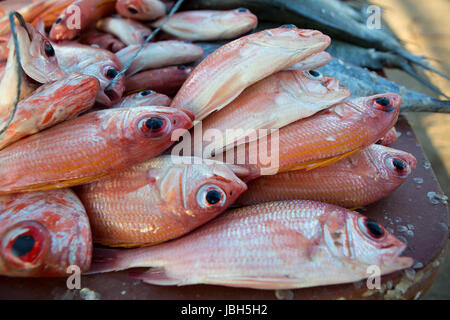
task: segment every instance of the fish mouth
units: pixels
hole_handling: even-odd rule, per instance
[[[118,92],[115,88],[111,89],[108,90],[106,89],[105,88],[104,93],[105,95],[109,101],[110,104],[113,104],[118,103],[122,96],[123,90],[122,90]]]
[[[324,81],[323,82],[324,86],[329,90],[334,91],[345,90],[346,88],[346,87],[340,84],[340,80],[330,77],[325,77]]]

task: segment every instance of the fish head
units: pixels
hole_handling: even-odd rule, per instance
[[[185,172],[185,178],[183,181],[183,199],[185,211],[197,216],[198,221],[203,223],[215,217],[226,210],[229,206],[233,204],[242,193],[247,190],[247,186],[233,171],[233,167],[227,165],[218,161],[207,161],[201,164],[193,164],[188,166]]]
[[[86,271],[90,266],[92,251],[91,233],[88,219],[84,207],[72,191],[68,189],[63,189],[46,192],[37,192],[11,195],[0,199],[0,274],[11,276],[28,277],[34,277],[63,276],[67,275],[67,268],[72,265],[79,267],[81,271]]]
[[[346,227],[348,243],[348,256],[353,260],[362,263],[363,269],[367,266],[377,266],[380,270],[382,274],[386,274],[395,271],[411,267],[413,263],[413,259],[409,257],[400,256],[406,248],[406,245],[386,230],[379,224],[356,212],[352,212],[346,215]]]
[[[138,158],[148,159],[152,157],[150,151],[155,151],[158,155],[181,137],[192,125],[192,118],[180,109],[178,109],[162,106],[141,106],[137,107],[121,108],[117,109],[119,117],[111,116],[108,120],[108,126],[112,126],[112,130],[107,130],[106,133],[110,139],[123,143],[124,138],[129,141],[129,151]]]
[[[157,18],[165,14],[166,9],[164,4],[160,1],[148,0],[118,0],[116,3],[116,10],[121,16],[139,20],[151,20]]]
[[[125,76],[122,76],[116,81],[115,86],[108,90],[109,85],[118,74],[122,68],[120,61],[114,57],[107,58],[100,54],[99,58],[88,67],[79,71],[81,72],[95,76],[100,81],[100,88],[97,95],[97,102],[107,107],[109,107],[119,102],[125,90]],[[106,51],[101,49],[96,49],[99,50]]]
[[[340,81],[334,78],[325,76],[320,72],[316,70],[295,70],[295,74],[298,81],[303,90],[311,95],[318,96],[321,100],[335,97],[336,102],[330,104],[334,104],[341,101],[350,96],[350,91],[344,86],[340,84]]]
[[[386,186],[397,187],[410,176],[416,165],[417,160],[412,154],[402,151],[380,145],[371,145],[370,151],[372,156],[379,167],[379,171],[385,181]]]
[[[228,27],[228,26],[232,25],[234,30],[235,30],[241,34],[251,30],[255,28],[258,24],[258,20],[257,16],[252,13],[249,9],[243,8],[239,8],[234,10],[219,13],[219,24],[222,24]]]
[[[52,45],[46,36],[39,32],[31,24],[27,23],[25,27],[20,25],[16,26],[21,59],[22,68],[27,76],[36,81],[43,84],[61,79],[67,75],[62,70],[59,66],[55,51]]]
[[[121,103],[116,107],[126,107],[147,106],[169,106],[171,99],[167,96],[163,94],[158,93],[152,90],[142,90],[144,91],[137,92],[129,95],[122,99]]]
[[[290,60],[287,66],[290,66],[314,54],[324,51],[329,45],[331,41],[330,37],[316,30],[300,29],[293,25],[286,25],[273,29],[269,29],[250,35],[252,41],[256,44],[266,48],[273,48],[282,53],[283,51],[289,53]]]
[[[52,26],[50,31],[49,36],[52,41],[75,40],[79,35],[81,30],[80,17],[75,16],[80,14],[79,10],[74,10],[74,6],[70,6],[61,13],[61,14],[55,21]]]

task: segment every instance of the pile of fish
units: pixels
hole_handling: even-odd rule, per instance
[[[155,285],[209,284],[265,289],[288,289],[353,282],[368,277],[367,268],[376,264],[384,274],[410,267],[414,259],[400,256],[407,246],[377,223],[350,209],[360,208],[389,195],[409,177],[417,163],[413,155],[387,146],[398,138],[394,127],[401,109],[448,111],[448,101],[439,101],[402,88],[372,72],[334,58],[326,51],[332,39],[321,31],[288,25],[266,28],[258,27],[258,17],[266,18],[263,8],[269,1],[190,1],[179,10],[182,1],[150,0],[9,0],[0,3],[0,57],[1,61],[0,104],[0,275],[20,277],[67,276],[67,267],[77,264],[84,273],[107,272],[147,266],[150,271],[133,276]],[[337,0],[325,1],[284,1],[283,15],[270,14],[274,18],[300,25],[300,11],[325,6],[326,10],[344,8],[347,16],[356,10]],[[388,50],[410,68],[412,63],[428,67],[421,59],[405,51],[394,41],[386,41],[378,50]],[[328,21],[327,34],[342,35],[333,22],[351,23],[340,16]],[[383,40],[383,33],[358,34],[370,45]],[[312,14],[305,25],[322,30]],[[93,243],[117,248],[93,248]]]

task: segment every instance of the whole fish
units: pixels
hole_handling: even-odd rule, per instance
[[[52,41],[73,40],[84,30],[101,18],[113,14],[115,11],[115,0],[76,0],[73,4],[66,8],[54,23],[50,31],[49,36]]]
[[[94,105],[97,92],[99,88],[99,81],[94,77],[74,73],[62,79],[42,86],[35,91],[27,98],[19,102],[15,115],[7,130],[0,137],[0,149],[24,137],[41,131],[65,120],[72,118],[81,113],[89,109]],[[0,117],[0,123],[6,122],[7,117]]]
[[[293,65],[312,55],[323,51],[330,44],[330,38],[317,31],[311,30],[298,29],[293,26],[288,26],[267,30],[242,37],[223,46],[210,55],[196,67],[173,100],[171,107],[189,109],[195,116],[195,120],[201,120],[213,112],[217,111],[235,99],[246,88],[260,80],[276,72]]]
[[[143,106],[169,106],[171,100],[168,96],[156,92],[151,90],[145,90],[135,93],[131,94],[125,97],[117,104],[112,107],[115,108],[121,108]]]
[[[399,135],[395,127],[392,127],[385,136],[383,136],[378,142],[377,140],[377,144],[382,144],[380,145],[388,146],[398,140],[399,136]]]
[[[258,18],[247,9],[243,8],[227,11],[200,10],[196,11],[187,11],[176,13],[169,19],[167,23],[162,26],[162,30],[167,33],[180,39],[195,41],[204,41],[213,40],[232,39],[236,38],[246,33],[255,28],[258,22]],[[162,17],[151,25],[156,28],[161,25],[166,18]]]
[[[325,76],[314,70],[305,71],[299,70],[292,71],[281,71],[270,76],[245,89],[238,97],[225,107],[202,121],[203,142],[201,147],[210,149],[213,154],[232,147],[262,137],[262,132],[257,136],[252,134],[261,129],[279,129],[302,118],[306,118],[320,111],[345,100],[350,94],[347,88],[340,86],[339,81]],[[208,142],[206,136],[214,130],[221,133],[221,137],[212,142]]]
[[[410,112],[414,111],[421,112],[435,112],[450,113],[450,101],[446,100],[438,100],[396,84],[380,76],[374,72],[349,64],[337,59],[333,59],[327,64],[318,70],[323,73],[336,78],[340,80],[342,84],[348,87],[353,97],[359,97],[371,95],[381,92],[391,92],[396,93],[402,96],[402,111]]]
[[[180,110],[167,107],[155,107],[144,107],[111,109],[88,113],[74,119],[66,121],[46,130],[20,140],[0,151],[0,194],[28,191],[45,190],[83,184],[122,170],[133,165],[152,158],[160,154],[174,142],[179,135],[192,125],[191,120],[185,113]],[[171,135],[175,130],[175,136]]]
[[[96,46],[99,48],[108,50],[112,52],[116,52],[126,47],[126,45],[118,39],[111,34],[100,32],[93,29],[83,33],[80,38],[80,43]]]
[[[163,242],[183,235],[212,219],[227,209],[248,187],[240,180],[226,164],[214,162],[210,164],[200,163],[196,164],[194,159],[188,158],[175,158],[171,156],[160,156],[114,175],[93,183],[77,188],[77,192],[88,213],[93,231],[94,242],[110,246],[121,246],[126,247],[148,245]]]
[[[127,250],[101,249],[94,252],[93,264],[89,273],[121,270],[136,267],[151,267],[150,271],[135,276],[147,283],[158,285],[179,285],[207,284],[260,289],[290,289],[355,282],[368,277],[367,268],[374,265],[378,266],[382,275],[410,267],[413,263],[413,258],[400,256],[407,246],[376,222],[372,221],[356,212],[325,203],[309,201],[273,202],[232,210],[186,236],[167,243],[152,247]]]
[[[296,121],[280,129],[276,135],[271,134],[265,138],[239,146],[220,154],[216,154],[213,159],[239,165],[243,165],[250,170],[251,174],[246,181],[257,176],[302,169],[310,170],[319,167],[329,165],[371,145],[384,136],[397,121],[400,109],[401,98],[398,94],[386,93],[379,95],[355,99],[341,103],[318,113],[311,117]]]
[[[408,153],[383,146],[374,144],[369,147],[331,165],[309,171],[295,171],[280,173],[275,175],[261,177],[249,183],[248,190],[237,201],[237,205],[248,205],[271,201],[275,201],[295,199],[301,200],[306,199],[326,202],[349,208],[356,208],[365,206],[386,197],[399,187],[410,175],[415,168],[416,160],[414,156]]]
[[[155,69],[173,65],[183,64],[195,61],[203,56],[203,52],[202,48],[194,44],[188,42],[173,40],[166,41],[160,41],[146,44],[143,49],[132,63],[125,74],[129,77],[141,71],[149,69]],[[128,62],[139,48],[141,45],[131,45],[115,53],[123,65],[124,65]]]
[[[437,70],[431,68],[423,58],[415,55],[405,50],[398,40],[381,24],[379,28],[372,23],[373,20],[357,12],[344,2],[337,0],[200,0],[187,2],[184,9],[203,9],[214,10],[231,9],[242,6],[246,7],[256,14],[260,20],[282,23],[288,21],[301,27],[316,29],[326,33],[334,38],[353,43],[359,46],[391,52],[404,58],[411,62],[433,71],[450,80],[450,78]]]
[[[100,30],[112,34],[121,40],[124,44],[129,45],[142,44],[148,36],[152,33],[151,29],[140,23],[130,19],[126,19],[113,17],[109,17],[101,19],[97,22],[96,27]]]
[[[86,271],[90,268],[92,253],[92,237],[88,217],[81,202],[70,189],[62,189],[43,192],[25,193],[14,194],[0,197],[0,274],[5,276],[24,277],[52,277],[56,276],[67,277],[67,268],[72,265],[77,265],[82,271]]]
[[[152,90],[169,95],[176,94],[194,68],[181,65],[179,66],[171,66],[152,70],[142,71],[131,76],[126,79],[126,92],[133,92],[137,90]]]
[[[54,44],[54,46],[59,63],[63,70],[67,73],[77,72],[96,77],[100,83],[100,89],[97,96],[97,102],[105,106],[109,107],[116,103],[120,100],[125,89],[125,81],[123,77],[119,78],[114,87],[110,90],[106,90],[107,87],[114,78],[122,69],[122,65],[118,58],[113,53],[106,50],[76,43],[70,42],[68,43]]]
[[[157,0],[117,0],[116,5],[116,9],[119,14],[124,17],[130,18],[136,20],[142,20],[146,21],[153,20],[162,16],[166,13],[167,9],[166,5],[164,2]]]

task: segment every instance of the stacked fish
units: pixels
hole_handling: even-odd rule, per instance
[[[331,56],[326,50],[331,38],[318,31],[289,25],[253,32],[259,19],[247,9],[180,11],[170,1],[148,0],[28,0],[2,3],[0,52],[5,59],[0,82],[0,118],[3,128],[0,137],[0,275],[25,277],[66,276],[67,266],[76,265],[84,272],[96,273],[151,266],[150,271],[135,276],[151,284],[166,285],[210,284],[265,289],[287,289],[352,282],[368,277],[367,268],[376,264],[384,274],[410,267],[414,260],[400,255],[407,246],[377,223],[350,209],[361,208],[394,192],[413,171],[417,160],[411,154],[385,146],[398,138],[394,128],[403,99],[394,92],[350,98],[351,91],[338,80],[314,69],[330,64]],[[208,53],[206,41],[233,40]],[[18,10],[19,25],[9,24],[8,12]],[[119,248],[93,250],[93,243]],[[153,28],[164,31],[156,41],[149,42],[155,35]],[[266,150],[273,161],[265,162],[260,150]],[[212,139],[214,135],[228,138]]]

